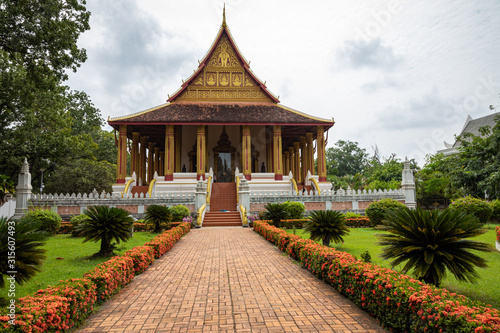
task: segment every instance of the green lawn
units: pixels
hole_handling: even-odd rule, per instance
[[[489,304],[496,308],[500,309],[500,284],[498,283],[500,274],[500,252],[496,251],[485,253],[478,253],[488,261],[488,268],[482,269],[483,268],[476,269],[480,277],[474,284],[461,282],[457,281],[450,273],[443,281],[441,287],[476,300]],[[362,253],[368,250],[372,258],[372,262],[378,265],[386,267],[391,267],[390,262],[383,260],[378,256],[381,254],[381,247],[376,244],[377,240],[376,234],[380,234],[381,231],[369,228],[351,228],[350,236],[344,237],[344,244],[330,244],[340,251],[344,251],[352,254],[359,258]],[[477,240],[494,245],[496,240],[495,227],[491,225],[486,233],[477,237]],[[296,230],[296,234],[304,238],[309,238],[309,234],[305,233],[301,230]],[[292,233],[291,229],[286,231]]]
[[[16,298],[22,297],[34,293],[40,289],[44,289],[49,285],[55,285],[61,280],[73,278],[81,278],[84,273],[96,266],[96,265],[109,259],[110,258],[89,258],[95,253],[99,251],[100,246],[100,242],[95,243],[91,242],[82,243],[82,238],[74,238],[69,235],[54,235],[47,239],[44,248],[47,250],[46,255],[46,259],[42,267],[42,271],[38,273],[25,284],[16,286]],[[157,235],[147,232],[136,232],[133,237],[125,243],[120,243],[114,253],[119,255],[136,246],[140,246],[155,237]],[[0,290],[0,298],[7,298],[8,291],[5,288]]]

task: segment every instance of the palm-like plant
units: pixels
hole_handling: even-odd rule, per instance
[[[40,223],[27,220],[13,223],[8,221],[7,217],[0,217],[0,258],[3,258],[0,262],[0,288],[5,287],[4,275],[10,275],[6,273],[12,271],[16,271],[15,279],[17,283],[22,284],[27,281],[39,271],[45,257],[46,250],[42,248],[46,234],[39,232]],[[16,250],[8,247],[14,244]],[[9,257],[15,257],[10,262]]]
[[[101,241],[100,251],[95,255],[100,256],[109,256],[113,254],[113,250],[111,246],[111,241],[115,240],[118,244],[122,241],[127,241],[130,237],[130,232],[133,222],[133,217],[126,211],[119,208],[104,206],[94,206],[85,211],[84,213],[88,218],[77,226],[77,230],[84,239],[83,242],[92,241],[94,242]]]
[[[169,224],[172,217],[172,215],[169,208],[164,206],[158,205],[151,205],[147,207],[145,215],[145,221],[148,223],[152,223],[155,227],[154,232],[160,233],[162,229],[161,223],[165,223]]]
[[[271,220],[273,221],[273,225],[279,228],[281,225],[281,220],[287,219],[290,215],[287,209],[287,208],[286,204],[274,203],[269,203],[265,205],[266,212],[264,210],[263,215],[264,219]]]
[[[315,241],[322,240],[324,246],[328,246],[332,240],[336,243],[340,243],[343,242],[343,237],[347,235],[350,231],[345,225],[345,216],[341,212],[330,210],[326,210],[324,211],[314,211],[309,215],[309,220],[304,227],[304,231],[310,232],[310,238]]]
[[[387,231],[391,234],[378,235],[380,245],[384,246],[381,257],[385,259],[394,259],[391,263],[393,267],[406,262],[402,271],[406,272],[412,269],[417,278],[427,283],[439,286],[448,269],[458,280],[473,282],[478,275],[474,267],[486,267],[486,261],[469,250],[484,251],[492,251],[488,244],[468,239],[486,232],[472,215],[468,215],[462,212],[448,209],[444,211],[426,211],[418,208],[414,210],[404,208],[399,210],[388,211],[383,222],[382,229]]]

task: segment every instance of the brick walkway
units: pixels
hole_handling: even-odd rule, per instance
[[[204,228],[193,230],[147,270],[136,278],[118,294],[102,306],[99,312],[89,318],[79,332],[272,332],[384,332],[378,323],[326,284],[298,265],[275,247],[248,228]]]

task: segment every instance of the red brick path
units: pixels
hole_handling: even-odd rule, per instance
[[[115,297],[103,305],[98,313],[89,318],[79,332],[294,332],[384,332],[377,322],[323,282],[319,280],[249,228],[209,228],[195,229],[175,245],[172,250],[159,259],[146,271],[137,277]]]

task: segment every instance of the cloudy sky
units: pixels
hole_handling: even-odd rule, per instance
[[[495,105],[500,112],[500,2],[496,0],[477,0],[366,1],[226,0],[227,23],[236,42],[254,72],[280,100],[282,104],[316,116],[335,119],[336,123],[329,133],[328,147],[340,140],[356,141],[371,154],[376,144],[384,157],[394,153],[401,157],[416,158],[422,167],[425,155],[444,148],[443,141],[454,142],[454,134],[460,131],[468,115],[475,119],[490,114],[489,105]],[[71,75],[68,83],[72,89],[86,91],[105,118],[133,113],[164,103],[192,73],[211,45],[221,25],[223,1],[191,0],[133,0],[111,1],[87,0],[87,7],[91,11],[90,30],[80,37],[79,45],[87,50],[88,59],[76,73]]]

